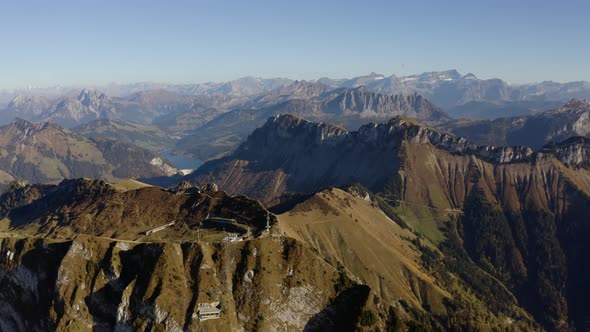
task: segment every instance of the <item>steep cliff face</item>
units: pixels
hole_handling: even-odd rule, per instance
[[[359,87],[359,88],[347,90],[330,101],[326,102],[326,108],[328,113],[345,113],[350,112],[359,114],[363,117],[367,118],[400,116],[401,115],[433,123],[437,122],[450,120],[450,117],[445,114],[441,109],[431,103],[425,98],[419,94],[399,95],[387,95],[377,94],[365,87]]]
[[[548,330],[564,330],[568,325],[583,326],[590,314],[584,307],[583,302],[590,292],[584,281],[589,272],[582,258],[589,253],[590,249],[583,238],[590,236],[590,227],[585,216],[588,212],[590,175],[589,169],[567,166],[555,158],[539,158],[533,163],[492,164],[469,156],[458,157],[443,153],[435,153],[430,146],[408,146],[400,173],[401,183],[401,200],[406,209],[424,217],[424,210],[431,210],[426,215],[455,210],[463,213],[456,224],[443,222],[429,226],[430,230],[450,228],[459,235],[464,244],[463,248],[479,266],[499,279],[517,295],[522,303]],[[563,160],[584,165],[588,160],[578,163],[579,149],[566,146],[562,149],[553,149],[550,154],[558,153]],[[418,217],[409,217],[408,223],[419,229],[425,225]]]

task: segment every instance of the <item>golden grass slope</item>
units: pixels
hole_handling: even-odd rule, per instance
[[[382,298],[388,302],[393,303],[402,299],[419,309],[426,305],[434,312],[444,313],[443,300],[451,295],[434,284],[435,280],[426,273],[420,262],[420,254],[411,242],[415,235],[403,229],[369,201],[359,198],[339,189],[329,189],[316,194],[306,201],[296,206],[290,211],[278,216],[280,226],[287,235],[300,241],[317,250],[321,256],[342,264],[354,275],[369,286]]]
[[[127,191],[135,190],[147,187],[151,187],[151,185],[132,179],[126,179],[117,182],[111,185],[115,188],[120,191],[126,192]]]

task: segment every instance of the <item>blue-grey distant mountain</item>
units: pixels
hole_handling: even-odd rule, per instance
[[[17,117],[32,121],[50,121],[66,127],[72,127],[78,124],[100,119],[116,119],[120,118],[119,110],[121,109],[119,103],[114,99],[94,90],[83,89],[76,97],[61,97],[54,100],[44,97],[32,97],[18,96],[13,99],[2,113],[1,119],[6,123]]]
[[[483,101],[495,102],[544,101],[563,101],[575,98],[590,98],[590,83],[585,81],[565,83],[547,82],[519,85],[511,85],[500,79],[480,79],[471,73],[464,75],[455,70],[450,70],[439,72],[428,72],[417,75],[398,77],[394,75],[387,77],[383,75],[372,73],[368,75],[350,79],[336,79],[322,78],[317,81],[335,87],[355,87],[363,85],[376,92],[385,94],[418,93],[424,96],[443,109],[448,109],[472,102]]]
[[[147,125],[152,124],[157,124],[174,134],[181,134],[186,130],[193,129],[212,119],[237,104],[246,102],[248,98],[221,94],[190,96],[161,89],[137,92],[125,97],[111,97],[95,90],[83,89],[77,96],[73,97],[66,96],[55,99],[33,96],[18,96],[13,99],[4,110],[0,110],[0,123],[8,123],[17,117],[33,121],[51,121],[66,127],[71,127],[97,120],[125,120]]]
[[[376,93],[387,95],[393,95],[417,93],[423,96],[455,117],[480,118],[492,118],[530,114],[555,107],[555,102],[563,102],[575,98],[590,98],[590,83],[585,81],[562,83],[548,81],[537,83],[514,85],[497,78],[481,79],[470,73],[464,75],[455,70],[448,70],[406,76],[386,75],[375,73],[345,79],[321,78],[316,81],[331,90],[338,88],[356,88],[364,86]],[[120,102],[124,110],[123,119],[145,124],[156,124],[154,119],[162,115],[171,127],[170,122],[187,123],[186,118],[191,118],[191,122],[197,114],[203,111],[203,102],[193,101],[193,97],[208,98],[216,102],[205,107],[231,109],[244,108],[253,103],[260,105],[259,101],[270,98],[295,81],[287,78],[274,78],[266,79],[249,76],[226,82],[212,82],[188,84],[138,83],[128,84],[112,84],[94,87],[88,91],[96,91]],[[51,88],[33,88],[10,91],[0,91],[1,103],[8,105],[10,98],[44,97],[53,101],[65,98],[74,100],[81,88],[56,86]],[[79,108],[68,102],[71,115],[62,116],[59,112],[55,116],[64,125],[74,122],[78,123],[85,121],[84,110],[75,111]],[[143,94],[156,95],[162,98],[157,102],[153,97],[149,104],[158,106],[154,108],[136,99]],[[44,118],[32,118],[23,113],[17,115],[32,120],[44,120]],[[14,117],[3,115],[0,119],[6,122]],[[34,110],[29,107],[29,111],[39,112],[38,105]],[[197,103],[199,107],[191,109],[192,105]],[[188,128],[174,128],[181,131]],[[15,109],[9,105],[7,109]],[[177,115],[182,117],[174,119]]]
[[[558,142],[573,136],[583,136],[590,137],[590,102],[580,99],[573,99],[561,107],[551,110],[528,116],[511,117],[492,120],[460,120],[445,124],[442,128],[457,135],[465,137],[477,143],[497,145],[523,145],[538,148],[549,142]]]
[[[13,98],[1,114],[0,119],[3,123],[8,123],[15,117],[19,117],[29,119],[35,119],[41,116],[52,105],[52,100],[46,97],[40,96],[28,96],[20,95]]]
[[[563,101],[559,100],[552,101],[548,100],[512,101],[485,101],[471,101],[464,104],[445,109],[446,112],[451,116],[458,119],[462,118],[477,119],[494,119],[504,117],[509,117],[530,115],[556,108],[563,105]]]

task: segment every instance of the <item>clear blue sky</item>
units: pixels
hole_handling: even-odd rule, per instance
[[[402,75],[455,68],[464,73],[471,72],[482,78],[499,77],[513,82],[590,80],[590,5],[588,1],[469,1],[347,1],[325,0],[307,1],[253,0],[227,1],[218,0],[198,1],[85,1],[14,0],[0,3],[0,89],[30,85],[44,86],[56,84],[104,84],[110,82],[156,81],[161,82],[196,82],[229,80],[246,75],[311,79],[324,76],[349,77],[372,72]]]

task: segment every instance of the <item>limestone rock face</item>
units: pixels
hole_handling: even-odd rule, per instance
[[[213,183],[214,182],[211,182],[204,184],[201,188],[202,191],[209,192],[216,192],[219,190],[217,184]]]

